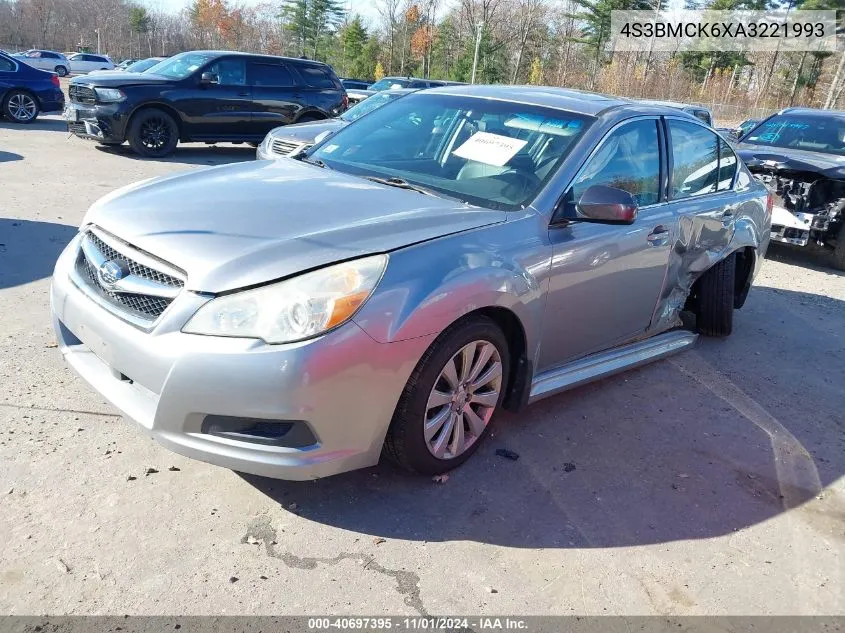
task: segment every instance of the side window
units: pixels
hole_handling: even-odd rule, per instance
[[[0,72],[9,72],[13,71],[15,67],[14,63],[7,59],[0,57]]]
[[[230,86],[241,86],[246,85],[246,65],[243,59],[230,58],[218,60],[205,71],[217,74],[219,79],[219,85]]]
[[[673,158],[671,197],[677,199],[706,194],[716,191],[718,174],[718,137],[712,132],[694,123],[669,118],[668,122]]]
[[[632,194],[640,206],[657,203],[660,198],[660,157],[656,119],[647,119],[627,123],[610,133],[603,141],[597,152],[591,157],[572,186],[572,201],[577,202],[585,190],[594,185],[603,185],[625,190]]]
[[[52,53],[48,52],[42,52],[41,57],[43,58],[52,59],[56,59],[59,57],[58,56]]]
[[[40,51],[31,51],[26,54],[27,59],[28,58],[39,58],[42,56],[41,55]]]
[[[693,110],[691,113],[698,119],[705,123],[708,126],[712,125],[711,118],[709,114],[706,110]]]
[[[732,184],[737,167],[737,160],[736,156],[725,140],[719,139],[719,171],[717,187],[719,191],[730,189]]]
[[[249,66],[250,84],[256,86],[291,87],[296,85],[292,75],[287,67],[281,64],[273,64],[250,62]]]
[[[297,68],[308,86],[320,88],[335,88],[336,84],[330,73],[325,69],[317,66],[307,65],[302,65]]]

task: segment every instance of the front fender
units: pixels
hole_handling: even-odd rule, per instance
[[[526,349],[531,359],[536,350],[541,329],[551,250],[550,245],[534,229],[535,217],[465,232],[406,248],[391,254],[389,266],[375,293],[353,320],[378,342],[393,342],[439,333],[470,312],[491,307],[508,309],[520,320],[526,336]]]

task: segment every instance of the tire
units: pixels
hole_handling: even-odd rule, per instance
[[[128,140],[131,147],[136,153],[144,157],[157,158],[166,156],[173,152],[179,140],[179,129],[173,118],[166,112],[157,108],[148,108],[135,114],[129,124]]]
[[[59,65],[54,68],[54,72],[60,77],[64,77],[68,75],[68,70],[65,66]]]
[[[832,256],[832,264],[834,268],[841,271],[845,271],[845,222],[843,222],[838,234],[836,244]]]
[[[697,330],[706,336],[721,337],[729,336],[732,332],[733,312],[735,293],[735,278],[736,260],[735,255],[731,255],[705,272],[698,282],[697,321]]]
[[[487,434],[492,417],[501,404],[508,378],[510,362],[507,341],[501,329],[488,317],[476,316],[456,323],[441,334],[424,354],[411,375],[397,405],[385,439],[384,452],[389,459],[406,470],[425,475],[437,475],[456,468],[469,458]],[[465,390],[459,385],[468,382],[463,360],[465,351],[471,355],[470,378],[474,373],[476,389]],[[452,382],[460,386],[457,390],[451,387],[446,377],[448,363],[454,371]]]
[[[13,122],[24,124],[29,124],[35,121],[38,115],[40,110],[37,99],[29,92],[21,90],[11,90],[6,96],[2,104],[2,111],[4,116]]]

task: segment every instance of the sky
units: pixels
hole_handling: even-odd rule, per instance
[[[372,25],[377,24],[380,18],[377,6],[377,0],[345,0],[345,4],[347,8],[347,13],[351,14],[356,13],[360,15],[365,23]],[[147,7],[175,13],[180,11],[189,5],[192,0],[141,0]],[[266,2],[266,0],[233,0],[232,4],[237,5],[248,6]]]

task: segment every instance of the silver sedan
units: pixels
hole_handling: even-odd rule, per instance
[[[240,471],[281,478],[311,479],[375,464],[383,453],[410,471],[434,475],[459,466],[479,447],[498,408],[518,410],[541,398],[684,349],[700,334],[728,336],[767,249],[771,222],[771,197],[714,131],[681,110],[556,89],[470,86],[428,90],[399,99],[348,125],[295,160],[244,162],[138,183],[108,195],[90,207],[79,232],[57,261],[51,295],[55,332],[67,362],[98,391],[163,444],[182,454]]]

